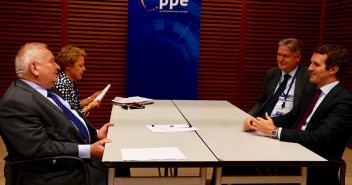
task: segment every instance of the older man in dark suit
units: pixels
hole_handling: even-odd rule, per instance
[[[265,76],[260,95],[254,106],[248,113],[254,117],[264,117],[265,111],[272,117],[283,115],[290,111],[294,106],[298,105],[298,102],[302,94],[306,91],[313,91],[316,87],[315,85],[309,82],[309,72],[305,66],[298,65],[302,55],[303,44],[300,40],[293,38],[287,38],[282,40],[278,43],[279,47],[277,53],[277,61],[278,67],[268,70]]]
[[[352,134],[352,95],[341,85],[339,80],[348,63],[348,53],[347,49],[339,45],[327,44],[316,48],[311,59],[311,65],[309,66],[310,76],[310,81],[318,86],[316,92],[304,94],[299,105],[293,108],[290,112],[285,115],[271,119],[267,113],[265,119],[261,118],[251,119],[243,124],[243,129],[246,131],[256,130],[269,135],[282,141],[299,143],[325,158],[329,159],[340,160],[347,144]],[[323,184],[335,185],[339,184],[338,173],[338,165],[331,163],[328,168],[308,168],[308,185]]]
[[[72,109],[67,102],[52,88],[53,84],[57,81],[56,77],[60,68],[56,63],[53,55],[46,47],[46,45],[39,43],[30,43],[23,46],[18,53],[15,62],[17,78],[9,87],[0,102],[0,131],[9,153],[8,157],[10,161],[33,159],[40,157],[65,155],[72,156],[77,156],[84,159],[88,168],[91,184],[98,185],[96,184],[107,185],[107,170],[100,167],[99,163],[104,151],[104,144],[112,141],[106,138],[108,127],[114,125],[110,123],[105,124],[98,132],[79,111]],[[57,166],[51,163],[39,163],[34,166],[29,166],[26,168],[18,169],[16,176],[17,180],[16,184],[83,184],[82,172],[78,167],[73,164],[68,166]]]

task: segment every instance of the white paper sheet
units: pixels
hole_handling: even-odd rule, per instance
[[[100,100],[98,101],[102,100],[102,99],[105,95],[111,86],[109,83],[103,90],[95,99],[94,101]]]
[[[153,160],[151,161],[160,160],[185,160],[186,158],[180,150],[176,147],[163,147],[161,148],[125,148],[121,149],[122,157],[123,161],[146,161]]]
[[[195,127],[191,126],[187,124],[183,124],[167,125],[161,125],[158,124],[154,125],[146,125],[146,127],[150,129],[153,132],[186,132],[199,130]]]

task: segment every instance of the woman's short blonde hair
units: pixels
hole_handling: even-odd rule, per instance
[[[63,70],[68,66],[72,65],[77,61],[80,56],[86,57],[87,55],[87,54],[84,50],[77,47],[69,46],[64,46],[58,54],[56,58],[56,63],[60,66],[61,70]]]

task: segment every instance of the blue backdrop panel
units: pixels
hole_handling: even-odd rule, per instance
[[[198,72],[199,50],[200,20],[201,0],[134,0],[129,2],[128,25],[128,41],[127,64],[127,88],[126,96],[140,96],[157,99],[197,99]]]

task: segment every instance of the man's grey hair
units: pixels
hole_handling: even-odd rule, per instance
[[[294,38],[287,38],[282,40],[278,43],[280,47],[281,46],[286,46],[293,52],[296,57],[299,55],[303,56],[303,42],[298,39]]]
[[[34,42],[35,43],[28,43],[21,47],[21,48],[18,52],[15,59],[15,69],[17,77],[21,77],[25,75],[27,73],[28,67],[30,62],[34,62],[41,63],[43,62],[43,55],[39,49],[41,47],[47,47],[47,45],[42,43],[38,43]]]

